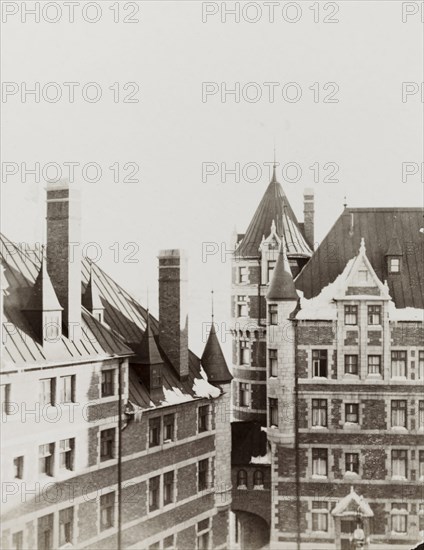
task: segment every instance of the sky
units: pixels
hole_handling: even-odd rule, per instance
[[[345,200],[350,207],[423,206],[423,124],[420,90],[423,80],[423,29],[416,2],[379,1],[275,2],[274,21],[263,3],[250,2],[248,11],[239,3],[180,1],[136,2],[76,2],[73,23],[63,6],[40,14],[40,22],[24,12],[20,2],[3,2],[2,49],[3,96],[2,111],[2,232],[14,242],[43,242],[45,207],[45,175],[55,177],[54,162],[60,167],[62,177],[69,176],[69,163],[76,163],[74,178],[82,188],[82,244],[89,255],[145,305],[147,296],[152,313],[157,312],[157,254],[160,249],[183,248],[189,256],[190,320],[190,345],[199,354],[204,346],[204,323],[210,319],[210,290],[214,288],[216,321],[227,322],[230,310],[230,245],[233,229],[244,232],[268,184],[275,149],[278,177],[299,219],[303,220],[302,194],[305,187],[314,188],[316,240],[320,242],[340,214]],[[39,180],[23,171],[38,166]],[[69,101],[69,82],[74,82],[75,101]],[[239,22],[227,11],[239,5]],[[102,169],[99,181],[94,182],[96,172],[90,162]],[[24,92],[39,86],[40,98]],[[216,252],[205,257],[205,247]],[[230,174],[239,163],[238,175]],[[239,86],[239,96],[230,92]],[[29,10],[35,2],[24,2]]]

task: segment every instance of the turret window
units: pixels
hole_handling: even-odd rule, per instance
[[[240,365],[249,365],[250,361],[250,351],[249,342],[247,341],[242,340],[241,342],[240,340]]]
[[[272,277],[273,272],[276,265],[276,260],[269,260],[267,263],[267,282],[270,282]]]
[[[249,397],[250,391],[249,384],[247,383],[240,383],[239,390],[239,402],[240,406],[245,407],[249,406]]]
[[[270,426],[278,426],[278,400],[274,398],[270,398],[269,401],[269,420]]]
[[[358,307],[355,305],[346,305],[344,308],[345,325],[357,325],[358,317]]]
[[[269,321],[270,325],[278,325],[278,305],[276,304],[270,304],[269,307]]]
[[[245,317],[248,315],[247,298],[246,296],[238,296],[237,311],[237,316],[240,317]]]
[[[278,351],[275,349],[270,349],[269,352],[269,368],[270,376],[276,377],[278,374]]]
[[[389,263],[388,268],[389,266],[389,273],[399,273],[400,271],[400,258],[389,258],[388,263]]]
[[[244,283],[248,283],[248,274],[249,276],[248,268],[245,266],[241,266],[243,267],[239,267],[238,272],[239,278],[238,276],[239,282],[239,283],[243,284]]]

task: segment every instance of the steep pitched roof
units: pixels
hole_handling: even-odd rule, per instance
[[[94,272],[90,269],[90,275],[89,280],[84,293],[82,297],[82,304],[85,308],[91,312],[93,312],[93,310],[104,309],[104,307],[101,301],[99,293],[97,286],[95,282],[95,276]]]
[[[150,316],[147,311],[147,325],[141,340],[140,345],[133,348],[136,353],[137,357],[137,363],[144,365],[155,365],[162,364],[163,360],[158,348],[156,341],[151,329],[150,322]]]
[[[356,256],[361,242],[361,237],[365,239],[367,256],[376,274],[381,281],[387,280],[390,294],[397,308],[424,308],[424,233],[423,208],[346,208],[295,280],[296,288],[302,291],[307,299],[317,296],[321,290],[334,281],[344,270],[348,261]],[[397,235],[403,256],[402,264],[400,273],[392,274],[388,273],[386,255],[396,221]]]
[[[40,268],[36,279],[33,288],[30,298],[24,309],[27,311],[59,311],[63,310],[59,302],[47,271],[46,263],[46,259],[44,256],[41,260]]]
[[[266,296],[267,300],[272,301],[294,300],[298,300],[298,297],[290,267],[285,250],[284,241],[283,241],[272,276],[268,291]]]
[[[218,383],[229,383],[233,378],[229,370],[216,334],[215,326],[212,322],[211,328],[206,345],[201,358],[202,365],[211,382]]]
[[[269,235],[272,222],[275,221],[278,236],[285,236],[286,246],[286,250],[289,257],[310,257],[312,252],[303,235],[296,217],[284,192],[281,185],[276,179],[274,175],[265,192],[242,240],[234,254],[239,257],[259,257],[259,248],[263,237]]]
[[[373,517],[374,513],[368,503],[363,497],[358,495],[354,489],[351,485],[351,491],[344,497],[338,502],[331,512],[333,516],[341,516],[345,515],[350,516],[354,513],[360,512],[362,516],[367,517]]]

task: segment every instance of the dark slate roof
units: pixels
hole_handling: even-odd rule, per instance
[[[232,432],[232,448],[231,461],[232,465],[249,465],[252,457],[265,456],[267,453],[267,439],[266,432],[261,428],[261,424],[259,422],[249,421],[243,421],[241,422],[234,422],[231,424]]]
[[[202,365],[210,381],[214,383],[229,383],[233,378],[229,370],[220,345],[217,336],[214,323],[212,323],[211,329],[208,338],[201,360]]]
[[[24,309],[27,311],[62,311],[63,309],[59,302],[55,292],[50,278],[47,272],[46,265],[46,259],[42,257],[40,268],[31,293],[29,300]]]
[[[303,235],[295,214],[284,192],[280,183],[273,177],[265,192],[242,240],[238,247],[236,248],[235,255],[241,257],[253,257],[255,258],[259,256],[259,247],[262,241],[263,236],[267,237],[270,233],[272,221],[275,221],[277,233],[280,237],[284,236],[286,244],[286,250],[289,257],[310,257],[312,252]]]
[[[150,324],[150,315],[147,315],[147,326],[145,330],[140,343],[138,346],[134,346],[133,348],[137,355],[136,362],[142,365],[156,365],[161,364],[164,362],[158,348],[158,345],[152,332]]]
[[[323,288],[335,280],[338,275],[342,273],[348,261],[357,255],[362,236],[365,241],[366,253],[377,275],[381,281],[387,280],[390,293],[397,308],[413,307],[424,308],[424,208],[346,208],[295,280],[296,288],[303,291],[306,299],[318,295]],[[402,252],[401,272],[396,274],[388,274],[386,253],[393,245],[393,228],[396,227],[396,237],[400,243],[395,245],[397,250]]]
[[[82,304],[85,308],[91,312],[96,309],[104,309],[100,297],[95,280],[95,276],[93,272],[90,272],[89,280],[84,293],[82,297]]]
[[[277,262],[274,269],[266,297],[269,301],[298,300],[298,297],[290,267],[284,248],[278,254]]]

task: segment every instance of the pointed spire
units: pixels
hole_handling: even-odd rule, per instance
[[[359,254],[365,255],[366,253],[365,240],[363,236],[361,239],[359,252],[361,253]]]
[[[284,239],[283,238],[280,248],[276,265],[274,269],[271,281],[266,298],[270,301],[284,301],[293,300],[297,301],[298,297],[294,283],[289,263],[287,258]]]
[[[385,255],[388,256],[402,256],[403,254],[402,248],[398,235],[398,223],[395,216],[393,230],[387,251]]]
[[[29,311],[62,311],[63,309],[59,302],[55,292],[47,270],[47,263],[45,246],[43,244],[41,254],[41,262],[40,269],[32,290],[31,296],[24,310]]]
[[[273,168],[273,172],[271,182],[273,183],[277,183],[276,170],[277,163],[276,162],[276,153],[275,142],[275,138],[274,141],[274,151]]]
[[[231,382],[232,378],[233,378],[229,370],[220,345],[217,336],[214,323],[212,322],[211,328],[205,348],[201,358],[201,362],[210,382],[222,384]]]
[[[94,280],[95,278],[95,273],[90,262],[90,271],[88,283],[86,289],[82,298],[82,304],[86,309],[92,313],[97,312],[104,310],[103,304],[101,300],[99,292]]]
[[[161,356],[153,334],[151,329],[150,322],[150,317],[149,310],[147,310],[146,328],[139,346],[137,346],[136,352],[138,356],[138,363],[140,364],[151,365],[162,364],[163,360]]]
[[[211,313],[212,325],[213,327],[214,319],[214,290],[211,290]]]

